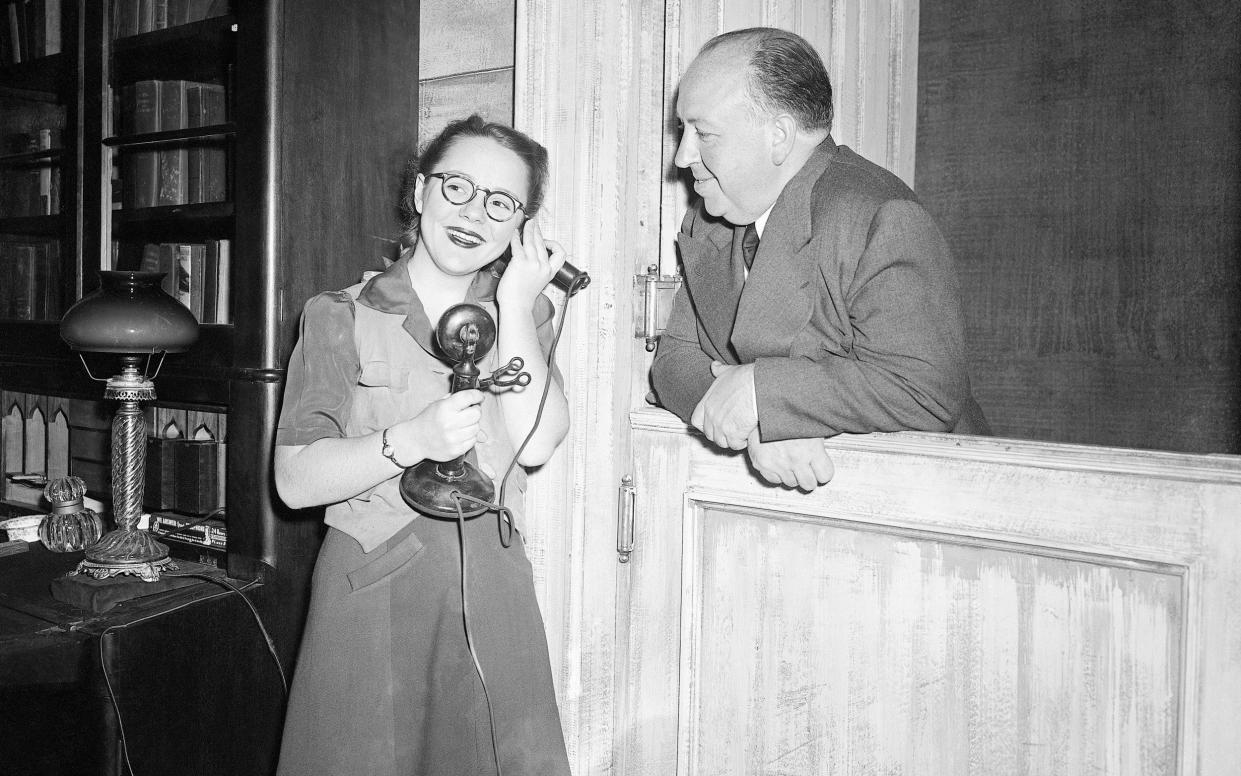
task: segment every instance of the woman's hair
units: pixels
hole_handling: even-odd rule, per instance
[[[810,43],[795,33],[775,28],[757,27],[723,33],[708,41],[700,50],[700,54],[728,45],[736,45],[749,52],[748,92],[752,104],[761,111],[768,113],[789,112],[803,128],[830,130],[833,114],[833,94],[829,76],[820,57]]]
[[[411,158],[404,167],[401,184],[400,213],[407,235],[411,236],[417,233],[419,217],[414,201],[415,186],[419,172],[432,171],[458,139],[470,137],[486,138],[515,153],[524,163],[528,172],[529,192],[525,203],[525,217],[533,217],[539,211],[544,196],[548,174],[548,152],[543,146],[523,133],[505,125],[487,121],[474,113],[466,118],[453,121],[423,147],[421,153]]]

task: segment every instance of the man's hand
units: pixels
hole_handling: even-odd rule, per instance
[[[693,411],[691,418],[691,424],[701,430],[707,438],[720,447],[738,450],[745,448],[749,437],[757,428],[758,421],[753,376],[753,364],[737,365],[726,365],[717,361],[712,363],[712,370],[715,380]]]
[[[821,438],[792,439],[764,443],[760,441],[757,429],[748,437],[747,454],[752,464],[762,477],[772,484],[783,485],[790,488],[797,487],[807,492],[830,481],[834,474],[834,466],[827,454]]]

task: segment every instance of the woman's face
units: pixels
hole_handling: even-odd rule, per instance
[[[433,173],[457,173],[469,178],[480,189],[507,193],[523,204],[528,200],[529,175],[525,164],[517,154],[489,138],[463,137],[453,142],[435,167],[418,176],[415,187],[414,204],[420,215],[419,230],[419,245],[440,270],[451,275],[470,275],[501,255],[508,246],[512,236],[527,216],[520,209],[507,221],[499,222],[487,215],[484,201],[488,195],[478,190],[469,202],[457,205],[444,198],[441,177],[427,177]]]

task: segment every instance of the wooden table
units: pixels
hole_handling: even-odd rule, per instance
[[[33,542],[27,552],[0,558],[0,774],[127,774],[121,732],[136,776],[167,774],[269,774],[274,768],[284,703],[281,675],[251,612],[236,594],[215,583],[201,581],[124,601],[99,614],[53,598],[52,581],[75,568],[83,553],[55,554]],[[182,569],[206,569],[184,562]]]

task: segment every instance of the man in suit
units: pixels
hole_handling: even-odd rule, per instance
[[[717,446],[746,451],[755,470],[770,483],[810,490],[830,480],[834,471],[821,440],[831,435],[905,429],[990,433],[966,378],[959,293],[948,245],[911,190],[894,175],[833,141],[829,133],[832,115],[831,86],[821,59],[804,38],[770,27],[724,33],[705,44],[680,83],[675,109],[683,131],[674,162],[693,175],[696,198],[677,237],[685,282],[676,297],[653,364],[652,381],[659,403],[698,428]]]

